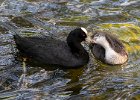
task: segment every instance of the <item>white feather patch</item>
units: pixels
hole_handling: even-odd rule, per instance
[[[80,28],[87,34],[88,33],[86,29],[83,27]]]

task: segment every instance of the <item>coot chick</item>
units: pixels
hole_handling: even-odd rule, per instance
[[[125,48],[119,39],[113,36],[112,35],[105,32],[100,31],[96,31],[93,36],[91,36],[92,43],[91,48],[91,50],[93,54],[95,57],[96,58],[100,60],[105,63],[113,65],[123,64],[124,63],[128,60],[128,56],[125,50]]]
[[[82,28],[77,28],[70,32],[67,38],[67,42],[59,40],[54,39],[50,37],[44,37],[46,38],[40,37],[20,37],[18,34],[14,35],[14,37],[17,47],[21,53],[25,54],[28,57],[32,58],[42,64],[53,65],[57,65],[61,66],[65,68],[76,68],[82,66],[83,66],[88,63],[89,59],[89,56],[87,52],[81,44],[82,41],[86,41],[85,40],[87,37],[87,31],[85,28],[81,27]]]

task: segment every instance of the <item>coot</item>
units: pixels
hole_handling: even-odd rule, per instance
[[[81,27],[82,28],[77,28],[70,32],[67,38],[67,42],[51,38],[52,37],[22,37],[16,34],[15,36],[14,34],[14,39],[16,43],[17,47],[21,53],[25,54],[28,57],[32,58],[37,61],[41,63],[42,64],[57,65],[62,66],[65,68],[74,68],[78,67],[83,66],[88,63],[89,59],[89,56],[87,52],[81,44],[82,41],[86,41],[85,40],[87,37],[87,31],[85,28]]]
[[[90,47],[91,47],[91,50],[93,54],[95,57],[96,58],[100,60],[105,63],[114,65],[121,64],[125,63],[127,61],[128,57],[127,53],[126,52],[125,48],[119,39],[110,34],[106,33],[108,32],[97,31],[94,33],[95,34],[91,36],[92,44]]]

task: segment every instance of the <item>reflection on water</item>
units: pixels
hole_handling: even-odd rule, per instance
[[[140,90],[140,73],[139,75],[140,67],[140,16],[140,1],[136,0],[1,0],[0,3],[0,69],[0,99],[7,99],[11,100],[18,99],[28,99],[32,100],[37,99],[46,99],[50,100],[61,99],[59,100],[68,99],[90,99],[94,100],[95,99],[99,100],[110,99],[112,100],[117,99],[121,100],[124,99],[139,99]],[[74,69],[62,69],[57,67],[53,68],[50,66],[44,66],[45,70],[32,62],[28,62],[26,66],[27,71],[24,77],[21,77],[23,72],[22,63],[22,58],[18,56],[16,47],[15,43],[13,39],[13,34],[19,34],[23,36],[50,36],[54,37],[58,39],[65,40],[68,33],[74,28],[80,26],[87,28],[91,32],[95,30],[105,30],[117,35],[121,39],[125,46],[127,50],[129,55],[129,59],[127,63],[123,65],[119,66],[110,66],[98,61],[90,54],[91,58],[87,66],[83,66],[82,68]],[[90,52],[88,46],[85,45],[86,49]]]

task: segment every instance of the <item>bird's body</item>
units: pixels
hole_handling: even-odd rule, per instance
[[[108,64],[116,65],[118,64],[122,64],[126,62],[128,58],[128,56],[123,45],[120,41],[121,40],[119,40],[113,36],[104,32],[98,32],[96,33],[92,36],[93,38],[94,43],[93,44],[92,43],[91,50],[95,57],[96,58]]]
[[[81,41],[75,42],[75,39],[74,41],[68,40],[67,42],[63,41],[54,39],[50,37],[21,37],[17,35],[14,35],[14,38],[17,45],[17,47],[19,50],[21,52],[30,57],[43,64],[49,64],[54,65],[65,66],[65,68],[79,67],[84,65],[88,63],[89,58],[88,54],[85,49],[84,49],[80,43],[81,43]],[[76,47],[73,47],[72,49],[73,44],[75,46],[76,44]],[[71,51],[75,49],[78,51]],[[72,44],[72,46],[69,46],[69,44]],[[68,41],[72,42],[73,43],[69,43]],[[70,40],[72,38],[71,36]],[[77,34],[76,32],[75,34]],[[69,36],[70,38],[70,35]]]
[[[106,48],[105,51],[105,61],[109,63],[110,64],[122,64],[127,61],[128,56],[127,55],[126,53],[125,55],[120,53],[115,52],[115,50],[114,50],[110,47],[108,48]]]

